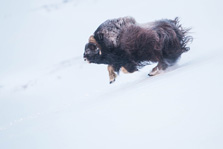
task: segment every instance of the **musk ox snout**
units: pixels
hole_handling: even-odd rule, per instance
[[[85,50],[84,55],[94,55],[99,53],[99,50],[95,44],[91,43],[87,43],[85,47]]]

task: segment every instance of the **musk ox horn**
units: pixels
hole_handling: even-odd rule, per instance
[[[98,44],[93,35],[92,34],[89,38],[89,43],[93,43],[97,45],[98,45]]]
[[[100,49],[102,48],[100,46],[95,39],[93,35],[92,34],[89,38],[89,43],[93,43],[97,45],[96,46]],[[102,54],[101,51],[101,50],[99,52],[100,56]]]

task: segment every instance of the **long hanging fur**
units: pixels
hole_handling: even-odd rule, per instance
[[[179,18],[175,18],[174,20],[165,19],[152,22],[144,24],[140,24],[136,23],[135,19],[131,17],[125,17],[121,18],[108,20],[103,23],[97,28],[92,37],[94,37],[94,43],[90,42],[86,45],[85,51],[91,49],[91,55],[86,54],[85,52],[84,57],[90,62],[100,64],[107,64],[113,67],[115,72],[119,72],[122,67],[129,72],[133,72],[138,70],[138,68],[142,67],[148,63],[145,62],[158,62],[158,65],[156,69],[154,67],[153,71],[160,70],[165,70],[169,66],[173,65],[178,60],[182,53],[187,52],[190,48],[186,45],[192,41],[192,37],[187,35],[190,29],[183,28],[179,21]],[[93,48],[89,48],[92,43],[96,46]]]

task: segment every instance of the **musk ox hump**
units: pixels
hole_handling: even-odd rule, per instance
[[[120,18],[109,20],[106,21],[99,26],[94,33],[94,36],[96,40],[101,45],[109,48],[113,48],[118,47],[119,43],[119,37],[121,32],[123,28],[126,28],[131,25],[135,25],[136,23],[135,19],[131,17],[122,17]]]

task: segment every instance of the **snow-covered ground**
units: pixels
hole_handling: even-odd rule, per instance
[[[0,149],[150,149],[223,149],[223,78],[223,43],[223,37],[222,2],[215,0],[209,1],[199,0],[195,1],[191,0],[180,1],[172,0],[165,1],[157,0],[152,1],[144,0],[135,1],[131,0],[115,0],[111,1],[101,0],[19,0],[0,1],[0,116]],[[83,61],[84,46],[88,38],[101,23],[107,19],[131,15],[140,23],[166,18],[172,19],[179,16],[183,25],[187,27],[192,27],[192,35],[194,39],[189,52],[184,54],[178,64],[162,74],[154,77],[146,76],[155,65],[148,66],[133,74],[120,74],[115,83],[110,86],[106,65],[89,64]]]

